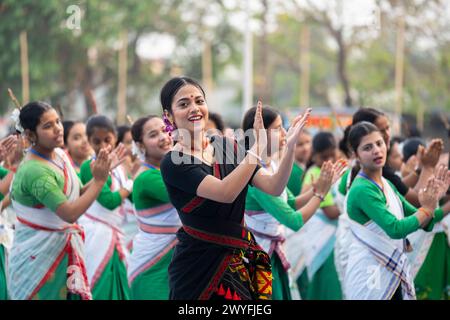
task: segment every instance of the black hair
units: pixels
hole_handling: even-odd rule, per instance
[[[72,128],[76,123],[75,121],[68,120],[64,120],[66,121],[63,121],[64,135],[63,134],[64,140],[64,144],[67,145],[67,141],[69,134],[69,133]]]
[[[191,78],[182,76],[183,77],[177,77],[173,78],[166,83],[163,87],[160,94],[160,100],[163,111],[166,110],[170,113],[172,113],[172,103],[174,97],[181,88],[187,85],[192,85],[198,88],[202,93],[206,100],[206,95],[203,89],[199,83],[195,80]]]
[[[355,154],[356,154],[357,150],[358,147],[361,142],[362,138],[368,135],[373,132],[379,132],[379,130],[375,125],[371,123],[366,121],[362,121],[352,126],[349,133],[348,140],[350,146]]]
[[[41,116],[46,112],[53,109],[51,105],[45,102],[38,101],[34,101],[27,104],[21,108],[19,117],[21,126],[22,125],[23,129],[27,129],[33,132],[36,132],[36,129],[40,121]]]
[[[266,129],[275,121],[278,116],[280,116],[279,112],[270,106],[266,105],[262,109],[262,115],[264,127]],[[253,129],[254,119],[256,112],[256,107],[251,107],[245,114],[242,123],[242,128],[245,134],[248,130]],[[245,147],[247,151],[251,148],[250,137],[247,135],[245,135]]]
[[[351,124],[344,129],[344,134],[338,145],[340,150],[342,151],[347,158],[350,158],[351,156],[351,151],[348,142],[348,135],[350,131],[351,127]]]
[[[404,142],[405,140],[405,138],[401,136],[395,136],[390,139],[391,142],[391,146],[393,143],[398,143],[400,144]]]
[[[117,141],[116,145],[117,145],[122,142],[123,142],[124,137],[126,133],[131,131],[131,130],[130,126],[126,125],[122,125],[117,127]]]
[[[366,121],[362,121],[352,126],[349,132],[348,137],[348,143],[356,156],[357,152],[357,149],[361,142],[364,137],[374,132],[380,132],[378,128],[372,123]],[[353,181],[360,170],[360,166],[357,165],[352,168],[351,175],[351,179],[350,186]]]
[[[86,125],[86,133],[88,137],[88,139],[93,135],[95,127],[96,128],[100,128],[105,129],[115,135],[117,135],[114,124],[113,123],[109,118],[103,115],[94,115],[88,118]]]
[[[374,124],[378,118],[385,115],[384,113],[376,109],[372,108],[361,108],[356,112],[354,114],[352,120],[352,124],[354,125],[363,121],[365,121]]]
[[[419,147],[421,145],[425,147],[426,145],[422,139],[417,137],[411,137],[413,138],[409,138],[404,142],[402,150],[403,156],[403,160],[404,162],[408,161],[410,157],[416,154]]]
[[[209,120],[211,120],[215,125],[218,130],[223,133],[224,129],[225,129],[225,125],[223,120],[220,114],[211,112],[209,114]]]
[[[322,131],[318,133],[313,137],[312,146],[312,150],[314,155],[315,154],[323,152],[330,149],[336,149],[337,147],[336,139],[335,138],[331,132]]]
[[[280,114],[277,110],[268,105],[264,105],[262,109],[262,115],[264,127],[267,129],[276,119]],[[244,116],[242,123],[242,128],[244,132],[250,129],[253,129],[254,118],[256,113],[256,107],[253,107],[248,110]]]
[[[131,129],[131,133],[134,141],[137,142],[141,142],[142,144],[142,140],[143,128],[146,122],[154,118],[159,118],[158,116],[154,115],[149,115],[151,116],[142,117],[135,121],[132,126]]]

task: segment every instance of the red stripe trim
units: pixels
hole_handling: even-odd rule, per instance
[[[65,230],[50,228],[44,227],[33,223],[26,220],[18,216],[17,217],[18,221],[27,226],[34,229],[39,230],[53,232],[60,232]]]
[[[27,226],[34,229],[43,231],[54,232],[63,232],[68,229],[74,229],[78,230],[81,234],[81,235],[84,239],[84,232],[79,225],[75,224],[71,224],[70,226],[59,229],[44,227],[33,223],[22,218],[18,216],[17,217],[18,221]]]
[[[121,233],[122,233],[122,231],[116,227],[109,223],[88,213],[85,213],[84,216],[89,218],[90,219],[94,221],[99,222],[106,225],[107,226],[111,228],[115,231]]]
[[[196,196],[195,198],[190,201],[187,205],[182,208],[182,210],[184,213],[188,213],[192,212],[195,208],[202,204],[205,200],[204,198]]]
[[[139,268],[130,276],[129,281],[129,285],[131,288],[132,283],[135,279],[137,276],[146,271],[152,267],[157,263],[178,243],[178,239],[175,239],[164,248],[159,254]]]
[[[139,222],[139,227],[142,231],[155,234],[171,234],[175,233],[179,230],[180,226],[155,226],[146,224]]]
[[[107,253],[94,274],[90,286],[93,291],[95,284],[98,280],[103,272],[107,264],[111,258],[113,254],[115,247],[115,235],[114,233],[108,249]]]
[[[204,241],[206,241],[214,243],[221,245],[227,245],[235,247],[244,248],[250,247],[249,246],[249,242],[242,240],[225,236],[220,235],[216,235],[208,233],[191,228],[187,226],[183,226],[183,228],[187,233]]]
[[[139,216],[143,217],[147,217],[151,216],[156,215],[169,210],[173,208],[173,205],[169,203],[170,204],[166,204],[151,208],[142,210],[136,210],[136,215]]]
[[[227,254],[224,258],[218,268],[205,290],[203,291],[199,297],[199,300],[207,300],[211,297],[212,293],[216,290],[223,275],[226,269],[227,268],[232,257],[232,254]]]
[[[213,171],[214,175],[217,179],[221,179],[220,170],[219,164],[216,162],[214,165],[214,169]]]
[[[59,254],[50,268],[44,276],[28,298],[28,300],[31,300],[54,273],[56,269],[63,259],[69,245],[69,241],[67,239],[67,242],[65,246],[61,252]]]

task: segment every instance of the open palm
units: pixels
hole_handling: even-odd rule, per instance
[[[299,135],[302,130],[307,123],[311,112],[311,108],[309,108],[302,114],[301,114],[295,118],[291,126],[288,131],[286,136],[287,146],[289,148],[293,148],[296,144],[298,140]]]

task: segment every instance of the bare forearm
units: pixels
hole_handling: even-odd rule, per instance
[[[323,207],[322,209],[324,213],[328,218],[333,220],[338,218],[340,214],[339,210],[336,205],[331,205],[333,206]]]
[[[414,188],[418,181],[418,177],[419,178],[415,172],[412,172],[410,173],[402,179],[402,182],[407,186],[410,188]]]
[[[428,179],[433,175],[433,168],[425,167],[424,167],[421,172],[418,180],[415,186],[414,185],[414,189],[417,193],[421,188],[424,188],[427,183]]]
[[[295,202],[296,209],[298,210],[313,197],[313,188],[308,188],[308,190],[296,197]]]
[[[76,200],[72,202],[66,202],[59,206],[56,212],[62,219],[70,223],[74,223],[80,216],[86,212],[86,211],[98,197],[102,189],[104,182],[93,180],[93,181],[83,194]]]
[[[232,203],[242,191],[248,183],[257,166],[257,159],[253,154],[253,149],[234,170],[222,180],[212,176],[208,176],[201,182],[196,191],[197,196],[218,202],[225,203]]]
[[[1,206],[0,211],[2,211],[6,208],[11,204],[11,200],[9,196],[9,194],[7,194],[1,203]]]
[[[412,204],[412,205],[416,207],[420,207],[420,202],[418,196],[418,194],[414,189],[410,188],[405,196],[405,199]]]
[[[446,202],[441,208],[444,214],[445,217],[450,211],[450,200]]]
[[[308,203],[298,210],[302,212],[303,223],[306,223],[314,214],[318,209],[320,205],[321,201],[319,197],[313,196],[308,202]]]
[[[271,195],[280,195],[285,188],[289,179],[293,164],[294,160],[294,150],[289,148],[288,147],[282,158],[280,162],[279,169],[273,175],[269,176],[270,184],[272,191]]]
[[[248,183],[257,166],[257,162],[253,155],[247,154],[243,161],[228,175],[221,181],[220,192],[222,192],[227,200],[234,201]]]

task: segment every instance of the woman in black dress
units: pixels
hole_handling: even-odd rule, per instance
[[[203,89],[196,81],[186,77],[176,77],[167,82],[161,92],[161,102],[168,131],[175,129],[177,143],[172,151],[167,154],[161,164],[161,172],[172,203],[177,210],[183,225],[177,233],[178,240],[169,269],[170,299],[192,300],[197,299],[223,299],[238,300],[271,299],[271,273],[270,258],[256,243],[253,236],[245,227],[244,218],[245,201],[248,185],[251,184],[265,192],[276,196],[281,194],[287,184],[294,160],[294,148],[299,135],[309,116],[310,110],[294,119],[293,124],[286,136],[286,151],[281,161],[280,170],[274,174],[270,174],[256,164],[265,150],[266,138],[262,116],[262,105],[259,101],[254,122],[254,129],[256,142],[248,152],[233,140],[218,136],[207,139],[204,128],[208,120],[208,110]]]

